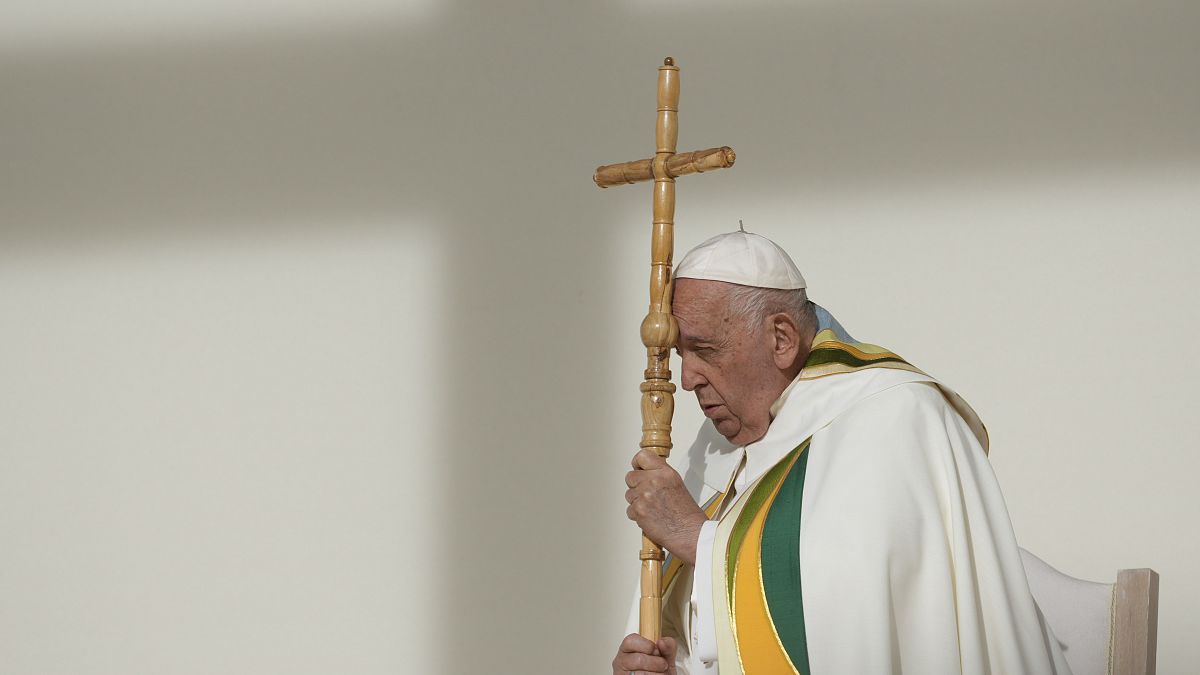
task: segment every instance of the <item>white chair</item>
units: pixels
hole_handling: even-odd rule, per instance
[[[1033,596],[1047,622],[1057,638],[1074,675],[1154,675],[1156,667],[1158,596],[1159,575],[1151,569],[1120,569],[1115,583],[1097,583],[1074,578],[1058,571],[1028,551],[1020,550]]]

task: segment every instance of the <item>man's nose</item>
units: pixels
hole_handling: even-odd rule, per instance
[[[704,378],[697,372],[691,358],[683,357],[681,365],[681,383],[684,390],[689,391],[693,391],[696,387],[705,383]]]

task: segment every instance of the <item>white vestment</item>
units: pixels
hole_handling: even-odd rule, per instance
[[[764,473],[804,441],[811,437],[802,494],[799,541],[803,615],[809,669],[817,675],[963,674],[1062,675],[1070,672],[1057,642],[1033,601],[1002,495],[986,455],[986,432],[964,401],[922,372],[870,368],[812,379],[797,378],[774,408],[777,412],[765,437],[744,447],[733,447],[706,421],[687,454],[671,459],[700,505],[733,484],[735,496],[721,510],[728,513]],[[698,542],[696,570],[685,566],[664,601],[664,634],[678,640],[677,668],[688,675],[740,672],[739,655],[729,637],[728,605],[724,605],[723,559],[713,559],[716,519],[704,525]],[[636,601],[627,632],[638,632]]]

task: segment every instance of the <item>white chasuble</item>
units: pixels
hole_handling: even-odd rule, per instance
[[[734,449],[707,422],[687,454],[672,460],[711,519],[702,529],[695,568],[667,564],[663,632],[679,641],[678,671],[689,674],[806,675],[968,674],[1063,675],[1070,672],[1058,644],[1033,601],[998,483],[988,462],[986,432],[974,412],[956,394],[885,349],[853,341],[825,310],[819,310],[821,328],[804,368],[773,409],[776,414],[766,435],[757,442]],[[638,630],[635,610],[628,632]]]

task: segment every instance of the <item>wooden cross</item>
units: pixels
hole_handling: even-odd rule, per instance
[[[661,457],[667,457],[671,448],[671,423],[673,415],[675,385],[671,381],[668,356],[678,337],[678,327],[671,313],[673,240],[675,200],[675,177],[733,166],[736,155],[730,147],[723,147],[676,154],[679,69],[669,56],[658,70],[656,152],[653,158],[601,166],[596,169],[593,179],[600,188],[654,179],[649,312],[641,324],[641,338],[647,350],[647,367],[641,387],[642,440],[639,447],[651,449]],[[639,557],[641,561],[640,634],[656,642],[661,636],[662,580],[663,549],[643,534]]]

